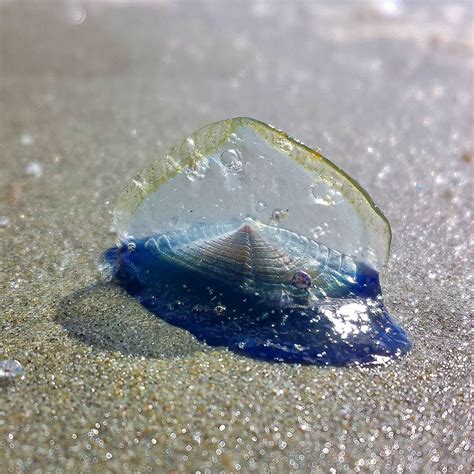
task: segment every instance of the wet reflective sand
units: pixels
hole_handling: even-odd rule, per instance
[[[236,4],[232,2],[159,2],[131,7],[121,0],[85,3],[11,2],[0,3],[0,235],[2,263],[0,267],[0,359],[17,359],[24,368],[24,378],[0,385],[0,458],[8,472],[43,470],[110,472],[138,470],[200,472],[237,471],[370,471],[469,469],[468,430],[470,351],[468,334],[472,207],[473,144],[472,55],[469,9],[465,3],[429,10],[426,3],[411,5],[396,1],[392,11],[362,3],[346,9],[305,2]],[[241,115],[257,117],[284,130],[323,152],[365,186],[391,222],[394,235],[392,257],[382,275],[385,304],[413,340],[413,352],[397,362],[368,369],[306,367],[260,362],[201,344],[190,334],[156,318],[118,288],[100,281],[95,259],[113,242],[111,211],[122,187],[137,171],[162,155],[174,143],[206,123]]]

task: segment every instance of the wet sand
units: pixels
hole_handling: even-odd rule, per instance
[[[310,2],[160,2],[131,5],[116,0],[86,3],[4,2],[0,6],[0,235],[2,262],[0,269],[0,359],[18,359],[25,369],[25,377],[0,386],[0,458],[6,472],[167,472],[172,470],[187,472],[322,472],[469,471],[469,385],[471,366],[469,328],[472,263],[473,94],[472,12],[467,2],[431,10],[426,3],[403,5],[393,11],[356,2],[345,8]],[[203,345],[186,332],[157,319],[117,287],[101,281],[96,263],[101,252],[113,243],[111,211],[121,189],[136,171],[162,156],[170,146],[206,123],[241,115],[257,118],[284,130],[328,156],[363,185],[389,218],[394,236],[391,260],[381,276],[386,306],[407,331],[415,347],[408,356],[387,365],[368,368],[327,368],[264,363]]]

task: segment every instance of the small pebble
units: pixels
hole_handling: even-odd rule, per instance
[[[9,359],[11,360],[6,360],[0,361],[0,381],[5,381],[12,380],[18,377],[22,377],[24,374],[24,370],[21,364],[16,360]]]
[[[25,170],[26,175],[31,176],[37,178],[41,177],[43,173],[43,166],[40,162],[33,161],[29,163],[28,164]]]

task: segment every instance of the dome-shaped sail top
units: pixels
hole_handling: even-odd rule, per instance
[[[285,229],[379,269],[389,256],[391,230],[387,220],[368,195],[354,180],[322,155],[266,124],[249,118],[235,118],[211,124],[199,130],[171,150],[167,155],[139,173],[125,188],[114,214],[114,221],[119,236],[139,238],[194,228],[203,225],[224,224],[249,218],[267,225]]]

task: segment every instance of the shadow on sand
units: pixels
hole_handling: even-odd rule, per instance
[[[171,325],[153,315],[135,300],[129,297],[125,291],[111,283],[99,283],[79,290],[63,298],[60,302],[56,319],[66,330],[70,336],[88,344],[104,350],[113,351],[118,351],[125,355],[141,356],[149,358],[170,358],[190,355],[196,351],[201,351],[205,348],[188,332]]]

